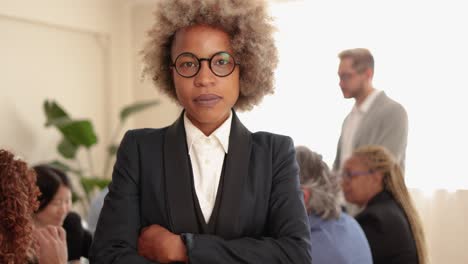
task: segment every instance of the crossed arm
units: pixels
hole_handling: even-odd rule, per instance
[[[311,263],[310,250],[310,233],[298,181],[298,169],[295,161],[294,148],[291,139],[280,141],[274,157],[273,179],[270,197],[268,219],[264,228],[266,236],[262,237],[242,237],[230,240],[224,239],[218,236],[201,234],[193,234],[191,246],[187,248],[180,238],[180,234],[175,234],[160,225],[152,225],[140,231],[140,217],[138,185],[138,181],[135,177],[138,173],[136,144],[131,134],[127,134],[121,144],[116,165],[114,170],[113,181],[101,215],[96,233],[90,260],[94,263],[162,263],[178,262],[203,263]]]

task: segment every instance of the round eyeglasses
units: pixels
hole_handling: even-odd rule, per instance
[[[367,175],[374,173],[374,170],[360,171],[345,171],[347,170],[340,172],[342,179],[346,180],[350,180],[356,177],[356,176],[360,176]]]
[[[178,55],[174,63],[170,66],[175,68],[176,72],[181,76],[187,78],[193,77],[198,74],[200,70],[202,61],[207,61],[210,69],[216,76],[221,77],[225,77],[231,74],[234,70],[236,65],[240,65],[234,61],[235,60],[232,55],[226,52],[222,51],[215,54],[210,58],[199,58],[195,55],[191,53],[187,52],[182,53]]]

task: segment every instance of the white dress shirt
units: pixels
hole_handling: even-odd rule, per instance
[[[363,118],[381,91],[379,90],[373,90],[365,99],[359,107],[355,104],[345,121],[343,128],[341,143],[341,153],[340,162],[341,160],[340,169],[346,160],[352,155],[355,135]]]
[[[194,185],[200,207],[206,223],[208,223],[214,207],[224,160],[225,156],[228,152],[229,144],[229,139],[231,127],[232,113],[230,113],[228,119],[208,137],[189,120],[184,113],[184,124],[186,132],[186,139],[193,172]]]

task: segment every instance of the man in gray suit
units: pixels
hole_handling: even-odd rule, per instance
[[[344,98],[355,98],[355,104],[351,111],[345,119],[343,123],[342,130],[338,145],[337,152],[333,168],[339,170],[355,149],[361,146],[373,144],[386,147],[395,157],[400,163],[402,170],[404,170],[406,148],[407,144],[408,124],[407,114],[404,108],[398,103],[388,97],[385,93],[374,88],[372,82],[374,71],[374,60],[372,54],[366,49],[359,48],[341,51],[338,56],[340,60],[338,73],[340,80],[339,84],[343,93]]]

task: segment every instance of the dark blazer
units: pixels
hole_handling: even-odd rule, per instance
[[[190,161],[187,149],[183,115],[171,126],[160,129],[144,129],[128,131],[121,142],[108,194],[105,199],[96,230],[90,258],[92,263],[151,263],[137,254],[137,239],[142,228],[154,224],[158,224],[177,234],[184,233],[194,233],[193,246],[189,252],[190,263],[311,263],[309,226],[298,181],[298,167],[295,160],[294,147],[291,138],[264,132],[251,133],[242,124],[233,111],[228,153],[226,159],[224,179],[220,203],[214,235],[201,234],[197,221],[193,198],[191,182]]]
[[[78,260],[82,257],[89,258],[89,249],[91,245],[92,241],[92,237],[91,233],[87,229],[83,228],[81,221],[81,217],[75,212],[69,212],[65,218],[62,226],[66,232],[66,236],[68,257],[68,261],[74,260]]]
[[[407,218],[403,210],[396,202],[391,193],[384,191],[372,198],[365,209],[355,217],[364,231],[368,240],[371,250],[374,264],[418,264],[417,251],[413,235]]]

